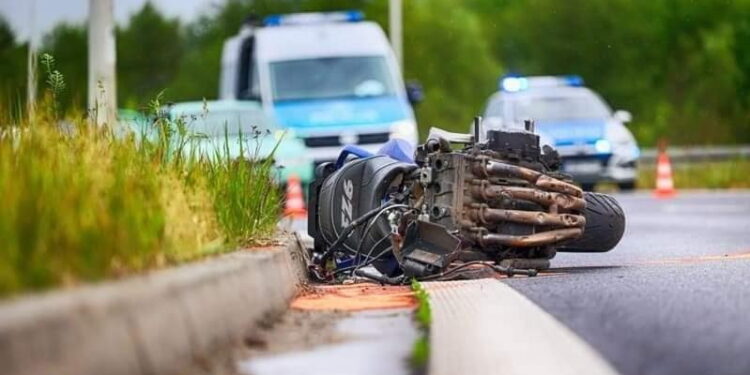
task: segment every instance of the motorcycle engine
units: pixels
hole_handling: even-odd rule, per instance
[[[547,268],[556,246],[581,236],[586,222],[583,214],[586,204],[582,190],[571,182],[567,176],[558,172],[560,161],[557,152],[548,146],[540,147],[538,136],[531,131],[489,130],[485,142],[474,142],[478,138],[439,131],[430,134],[426,143],[416,149],[413,163],[398,161],[384,154],[351,160],[336,168],[333,163],[323,164],[316,169],[316,180],[310,187],[310,212],[308,230],[315,241],[314,253],[321,266],[336,269],[356,267],[364,261],[388,276],[404,274],[410,277],[422,277],[442,272],[455,260],[482,260],[498,262],[524,261],[535,268]]]

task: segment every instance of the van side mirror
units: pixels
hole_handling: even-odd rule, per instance
[[[613,117],[616,120],[624,124],[632,121],[632,115],[629,111],[623,110],[618,110],[614,112]]]
[[[406,81],[405,87],[408,101],[410,102],[412,106],[416,105],[424,100],[424,93],[423,88],[420,82],[414,80]]]

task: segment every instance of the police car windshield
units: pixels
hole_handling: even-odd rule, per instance
[[[384,56],[365,56],[363,57],[343,57],[310,59],[275,62],[270,64],[273,96],[275,101],[290,100],[320,99],[337,98],[358,98],[394,95],[393,83]]]
[[[490,106],[488,116],[494,116],[506,118],[511,118],[516,121],[522,121],[526,119],[533,119],[537,121],[567,120],[576,119],[596,119],[605,118],[610,116],[610,109],[597,96],[549,96],[520,98],[510,101],[505,105]]]

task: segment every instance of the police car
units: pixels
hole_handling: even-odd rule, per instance
[[[563,161],[562,169],[588,190],[592,190],[597,182],[606,181],[615,182],[623,191],[635,188],[637,162],[640,150],[632,134],[624,125],[632,120],[630,112],[619,110],[613,112],[604,100],[596,93],[583,85],[583,80],[577,76],[506,76],[499,80],[499,91],[492,95],[487,103],[483,125],[486,129],[497,128],[521,128],[525,120],[533,120],[543,143],[549,144],[557,149]]]

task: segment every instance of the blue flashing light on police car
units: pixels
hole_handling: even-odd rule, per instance
[[[306,13],[297,13],[282,15],[269,15],[264,20],[264,26],[271,26],[307,25],[338,22],[358,22],[364,20],[364,15],[361,11],[355,10],[348,10],[350,11],[334,12]]]
[[[563,159],[563,171],[569,174],[585,188],[590,190],[599,181],[612,181],[624,189],[631,189],[635,187],[637,161],[640,151],[632,134],[624,125],[631,120],[631,114],[625,111],[613,111],[599,95],[585,86],[582,78],[576,75],[554,76],[532,76],[506,75],[499,79],[499,91],[492,95],[487,104],[484,124],[485,128],[502,127],[522,127],[523,121],[530,119],[535,121],[537,131],[542,139],[556,148]]]
[[[565,86],[574,87],[580,87],[584,85],[582,77],[576,75],[558,76],[548,76],[524,77],[509,75],[500,78],[500,89],[507,92],[517,92],[526,90],[532,88],[559,87]]]

